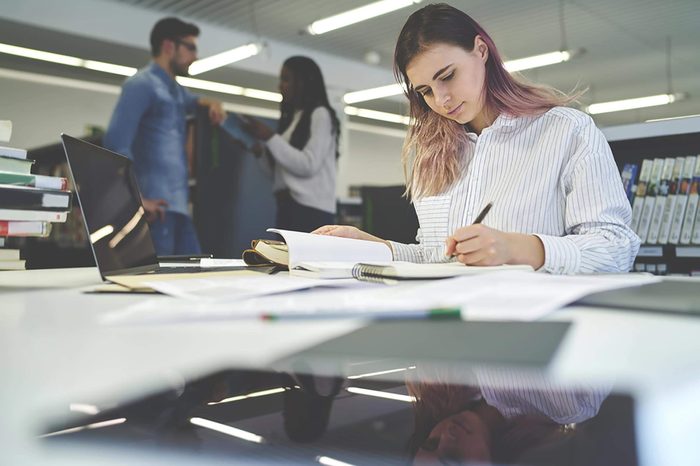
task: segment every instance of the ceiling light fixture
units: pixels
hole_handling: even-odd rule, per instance
[[[259,54],[262,49],[262,45],[257,43],[250,43],[245,45],[198,60],[192,63],[189,68],[189,74],[193,76],[243,60]]]
[[[557,64],[570,60],[584,53],[584,49],[559,51],[542,54],[504,62],[504,66],[508,72],[514,72]],[[350,104],[403,94],[404,90],[403,84],[391,84],[384,86],[346,93],[343,97],[345,103]]]
[[[680,92],[673,94],[662,94],[636,98],[613,101],[604,102],[592,104],[586,107],[585,111],[590,114],[600,114],[628,110],[657,106],[664,105],[683,100],[686,96]]]
[[[90,60],[85,60],[80,58],[33,49],[21,47],[0,43],[0,53],[3,53],[37,60],[84,68],[115,74],[126,76],[130,76],[136,73],[137,69],[108,63]]]
[[[379,16],[420,2],[422,0],[382,0],[322,19],[313,22],[306,30],[313,35],[318,35]]]
[[[345,114],[365,118],[408,125],[410,120],[408,116],[378,111],[350,106],[346,106],[344,109]]]
[[[136,68],[92,60],[85,60],[80,58],[16,46],[0,43],[0,52],[32,59],[56,63],[124,76],[131,76],[137,72]],[[176,77],[177,81],[182,85],[191,88],[233,95],[239,95],[255,99],[277,102],[281,102],[282,96],[278,93],[232,85],[211,81],[187,77]],[[93,83],[92,86],[114,87],[109,85]],[[74,82],[68,78],[56,78]]]

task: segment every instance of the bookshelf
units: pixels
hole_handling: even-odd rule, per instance
[[[637,165],[637,171],[631,184],[632,193],[637,191],[642,163],[646,160],[676,158],[700,155],[700,117],[686,118],[612,127],[603,129],[612,150],[618,169],[622,172],[626,166]],[[645,239],[635,261],[634,270],[649,272],[662,275],[695,275],[700,274],[700,243],[689,242],[682,245],[680,240],[656,238],[656,234],[646,233],[654,227],[647,226],[637,233]],[[663,219],[659,217],[659,209],[650,209],[649,220],[652,225],[655,220],[658,227],[663,225]],[[655,180],[648,180],[646,187],[650,188],[654,184],[652,191],[655,195],[663,181],[659,181],[663,174]],[[698,175],[692,172],[690,181]],[[673,186],[672,179],[668,185]],[[637,207],[640,211],[645,207]]]

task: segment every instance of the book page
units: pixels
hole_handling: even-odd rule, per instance
[[[271,228],[266,231],[277,233],[283,237],[289,248],[289,266],[291,270],[300,262],[328,262],[332,261],[355,262],[391,262],[393,257],[390,248],[383,243],[298,232]]]

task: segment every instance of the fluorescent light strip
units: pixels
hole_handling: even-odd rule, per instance
[[[254,43],[250,43],[221,53],[213,55],[209,57],[198,60],[192,63],[189,68],[189,74],[194,76],[214,69],[222,67],[235,62],[240,61],[258,54],[262,48],[259,44]]]
[[[421,0],[382,0],[373,3],[322,19],[313,22],[306,30],[313,35],[318,35],[379,16],[399,9],[407,7],[415,3],[420,3]]]
[[[93,405],[81,403],[69,403],[69,410],[75,412],[79,412],[91,415],[99,414],[99,409]]]
[[[570,50],[566,51],[559,51],[503,62],[507,71],[514,72],[556,64],[567,61],[576,56],[581,54],[583,50]],[[392,84],[373,88],[351,92],[345,94],[343,99],[346,104],[350,104],[387,97],[398,95],[404,93],[404,87],[399,84]]]
[[[126,418],[116,418],[118,419],[113,419],[94,423],[83,426],[76,427],[62,430],[46,434],[40,435],[39,438],[43,438],[66,434],[70,433],[77,432],[87,429],[95,429],[100,428],[107,427],[120,424],[126,422]]]
[[[573,53],[569,51],[557,51],[555,52],[547,53],[504,62],[504,66],[508,72],[514,72],[541,67],[547,66],[564,62],[569,61],[573,55]]]
[[[214,405],[238,401],[246,399],[264,396],[285,392],[287,388],[281,387],[262,391],[250,393],[251,394],[237,396],[223,399],[219,401],[206,403],[209,405]]]
[[[401,139],[405,139],[407,132],[406,130],[392,128],[370,124],[360,123],[352,121],[347,121],[345,126],[348,130],[365,132],[385,136],[393,137]]]
[[[398,83],[379,87],[347,93],[343,97],[343,101],[347,104],[351,104],[386,97],[398,95],[404,93],[404,86]]]
[[[264,443],[264,438],[255,434],[224,424],[198,417],[194,417],[189,420],[192,424],[222,433],[228,435],[244,440],[255,443]]]
[[[406,402],[415,402],[415,397],[407,395],[396,394],[387,392],[367,389],[362,388],[358,387],[349,387],[345,389],[351,393],[364,395],[394,400]]]
[[[692,114],[688,115],[685,115],[673,117],[660,118],[654,119],[645,120],[645,122],[652,122],[665,121],[682,119],[700,117],[700,114]]]
[[[669,104],[686,98],[684,94],[660,94],[651,96],[598,103],[587,106],[585,110],[591,114],[598,114],[621,111]]]
[[[408,125],[410,120],[409,116],[405,116],[391,113],[378,111],[350,106],[346,106],[343,111],[348,115],[383,121]]]
[[[320,464],[328,466],[353,466],[355,465],[338,460],[325,456],[318,456],[316,459]]]
[[[79,58],[20,47],[0,43],[0,53],[4,53],[44,61],[58,63],[70,66],[79,67],[112,74],[131,76],[137,72],[136,68],[90,60],[84,60]],[[281,102],[282,96],[278,93],[215,82],[186,77],[177,77],[177,81],[184,86],[192,88],[227,94],[244,96],[254,99]],[[120,94],[121,88],[116,86],[109,87],[117,89],[116,93]],[[109,86],[93,83],[92,86]],[[72,80],[76,82],[87,83],[84,81]],[[94,87],[87,90],[99,90]],[[84,84],[80,87],[75,87],[85,89]]]
[[[58,86],[75,89],[92,91],[117,95],[121,92],[120,86],[97,83],[81,80],[51,76],[28,72],[0,68],[0,78],[5,78],[34,83]]]
[[[352,376],[346,377],[351,380],[382,375],[400,372],[411,370],[416,368],[416,366],[408,366],[410,367],[390,370],[381,371],[356,375]]]

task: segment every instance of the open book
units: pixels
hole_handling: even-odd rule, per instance
[[[280,234],[284,239],[288,250],[284,251],[284,243],[261,240],[254,242],[254,249],[245,252],[243,258],[249,265],[257,265],[266,258],[272,263],[289,266],[290,275],[314,278],[356,278],[362,280],[385,282],[407,279],[434,279],[506,270],[517,270],[532,271],[532,267],[525,265],[505,265],[492,267],[468,266],[455,262],[426,264],[392,261],[392,251],[383,243],[275,229],[268,229],[268,231]]]

